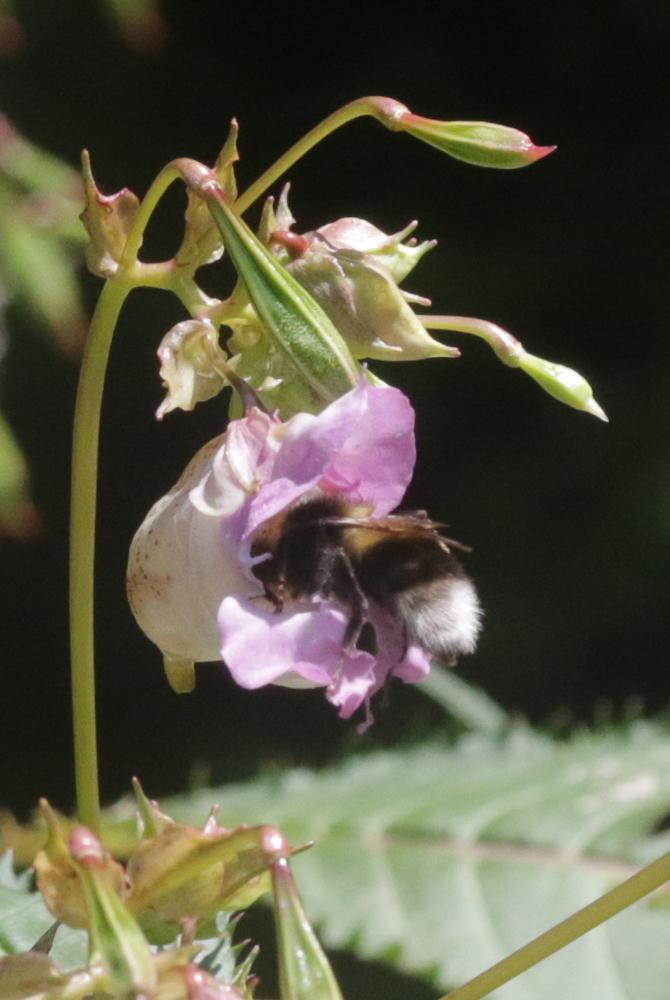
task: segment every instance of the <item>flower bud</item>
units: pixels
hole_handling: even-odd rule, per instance
[[[503,169],[513,169],[529,165],[553,152],[557,146],[536,146],[528,135],[514,128],[486,122],[472,121],[439,121],[419,116],[407,111],[398,118],[396,127],[450,155],[455,158],[473,165]]]
[[[48,839],[45,848],[38,853],[33,862],[36,873],[37,884],[47,907],[55,918],[71,927],[83,929],[88,927],[88,908],[78,869],[66,844],[63,831],[57,818],[47,801],[40,801],[40,810],[48,828]],[[114,892],[120,897],[124,892],[125,884],[123,868],[115,862],[109,853],[104,850],[100,863]]]
[[[170,823],[160,833],[139,843],[130,856],[127,869],[132,886],[126,903],[132,912],[137,914],[150,909],[166,922],[179,921],[186,917],[199,918],[209,916],[221,909],[238,909],[247,906],[270,888],[266,871],[279,852],[288,852],[288,847],[280,832],[271,827],[240,827],[231,831],[220,828],[212,829],[211,823],[205,832],[179,823]]]
[[[384,360],[415,360],[432,357],[457,357],[460,352],[433,339],[411,309],[388,269],[375,257],[352,250],[332,250],[316,239],[309,251],[289,265],[288,269],[323,308],[346,341],[354,357]]]
[[[342,995],[330,965],[306,916],[287,859],[282,857],[272,865],[272,878],[278,947],[280,995],[295,1000],[342,1000]]]
[[[160,375],[167,390],[166,397],[157,410],[156,417],[160,420],[168,412],[174,409],[193,410],[198,402],[205,401],[217,395],[226,382],[220,363],[225,363],[228,357],[219,345],[217,332],[213,324],[207,320],[191,319],[176,324],[163,338],[157,352],[160,363]]]
[[[362,219],[345,217],[327,225],[322,226],[316,231],[332,249],[339,250],[349,249],[373,256],[384,264],[394,281],[398,284],[412,271],[427,252],[435,247],[436,240],[427,240],[419,244],[413,237],[407,240],[419,224],[415,221],[411,222],[402,230],[389,236],[372,224]],[[306,234],[307,238],[315,234]]]
[[[91,170],[89,153],[85,150],[82,155],[82,165],[86,199],[86,206],[80,217],[89,234],[91,241],[86,250],[86,259],[89,269],[101,278],[112,278],[117,272],[127,239],[139,207],[139,200],[127,187],[110,196],[102,195],[96,185]]]
[[[547,392],[558,400],[578,410],[589,413],[606,422],[608,421],[607,415],[595,400],[590,384],[577,372],[564,366],[524,353],[519,362],[519,367],[532,378]]]
[[[173,968],[160,976],[158,987],[154,1000],[245,1000],[245,996],[240,991],[230,984],[222,982],[196,964],[191,963],[185,966]]]
[[[423,316],[422,320],[428,328],[459,332],[477,336],[486,342],[500,360],[509,367],[519,368],[536,381],[546,392],[567,405],[607,421],[605,413],[595,400],[590,386],[583,377],[573,370],[529,354],[518,339],[496,324],[489,321],[463,316]]]
[[[459,352],[432,339],[407,303],[415,300],[426,306],[431,302],[401,291],[397,285],[435,243],[429,240],[419,246],[402,243],[417,225],[413,223],[400,232],[389,236],[365,220],[345,217],[302,236],[290,232],[294,221],[288,206],[288,186],[284,186],[275,217],[271,201],[266,202],[259,236],[328,316],[355,357],[385,360],[414,360],[431,357],[457,357]]]
[[[78,827],[71,834],[69,848],[83,887],[88,912],[89,930],[93,952],[105,969],[109,978],[109,993],[130,997],[143,993],[152,994],[157,981],[157,974],[150,948],[139,927],[118,895],[107,862],[107,853],[94,835],[84,827]]]
[[[284,268],[229,205],[219,189],[212,188],[204,192],[211,213],[220,230],[232,261],[266,332],[293,365],[296,377],[318,395],[323,405],[345,393],[357,383],[358,369],[343,339],[319,305]]]

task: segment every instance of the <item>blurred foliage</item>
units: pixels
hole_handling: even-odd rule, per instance
[[[78,174],[56,157],[32,144],[19,134],[4,115],[0,115],[0,301],[3,317],[0,333],[0,352],[6,352],[12,328],[6,312],[13,304],[21,311],[25,311],[60,351],[73,360],[79,356],[86,330],[86,318],[76,271],[82,263],[86,234],[78,219],[83,199],[83,188]],[[22,451],[6,420],[0,416],[0,538],[28,539],[36,534],[40,521],[29,495],[28,470]]]
[[[167,28],[160,9],[160,0],[98,0],[99,5],[109,16],[120,36],[129,47],[141,54],[149,54],[159,52],[167,42]],[[21,12],[21,5],[13,0],[0,0],[0,56],[13,56],[18,55],[26,43],[26,37],[22,23]]]
[[[315,840],[315,847],[295,860],[293,865],[310,920],[315,920],[328,946],[351,949],[362,959],[384,958],[404,973],[420,974],[442,990],[468,979],[542,931],[598,897],[668,848],[668,832],[662,832],[670,806],[670,747],[667,724],[636,723],[595,733],[581,732],[567,741],[552,741],[522,725],[514,725],[503,738],[468,734],[452,749],[433,743],[409,750],[368,755],[324,771],[297,770],[242,785],[193,792],[161,804],[178,822],[201,824],[215,800],[222,803],[225,824],[274,822],[295,845]],[[670,900],[667,889],[629,909],[505,988],[510,1000],[527,998],[591,1000],[608,995],[602,984],[616,982],[618,998],[661,1000],[666,996],[670,959],[665,943],[670,935]],[[126,799],[109,811],[102,827],[106,843],[122,856],[133,849],[137,835],[132,801]],[[32,896],[15,928],[21,947],[44,932],[50,920],[38,898]],[[3,847],[13,846],[24,862],[35,847],[37,829],[15,827],[8,821],[0,826]],[[0,915],[19,912],[17,890],[0,892]],[[60,947],[77,938],[75,931],[59,931]]]

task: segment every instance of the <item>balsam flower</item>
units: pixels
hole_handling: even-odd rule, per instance
[[[412,474],[415,459],[414,414],[407,398],[397,389],[371,386],[364,377],[357,387],[316,415],[301,413],[284,422],[252,406],[245,417],[231,422],[226,432],[199,451],[173,489],[153,507],[133,540],[129,558],[128,595],[137,622],[168,658],[196,661],[222,659],[239,685],[252,690],[272,682],[291,686],[324,686],[328,698],[346,719],[393,675],[407,681],[418,681],[429,671],[429,657],[419,646],[406,646],[401,627],[379,611],[367,615],[376,632],[377,654],[343,646],[348,619],[344,609],[322,598],[288,603],[278,612],[263,597],[263,588],[253,573],[252,544],[256,535],[273,517],[313,492],[336,493],[352,504],[366,505],[372,517],[383,517],[399,505]]]

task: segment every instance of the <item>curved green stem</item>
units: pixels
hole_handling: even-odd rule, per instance
[[[143,284],[167,288],[178,285],[177,294],[188,299],[194,294],[187,280],[176,278],[170,261],[160,264],[138,264],[137,257],[144,231],[154,209],[170,184],[180,176],[194,186],[211,175],[208,169],[193,161],[173,161],[157,176],[140,206],[127,240],[117,274],[105,284],[94,312],[81,366],[74,418],[72,464],[70,536],[70,618],[73,724],[76,790],[79,820],[95,833],[99,833],[100,823],[95,698],[94,633],[94,584],[95,534],[100,418],[104,381],[112,338],[123,303],[132,288]]]
[[[392,99],[383,97],[364,97],[347,104],[330,115],[307,133],[276,161],[250,186],[235,200],[235,209],[240,215],[256,200],[284,173],[298,160],[322,140],[341,126],[359,117],[368,116],[374,117],[387,127],[393,129],[397,117],[408,110],[405,106]]]
[[[518,339],[498,325],[489,321],[463,316],[429,315],[418,315],[423,326],[430,330],[439,330],[450,331],[472,335],[485,341],[503,363],[511,367],[518,367],[520,357],[525,353],[523,347]]]
[[[104,287],[94,313],[81,367],[74,417],[71,492],[70,549],[70,608],[71,664],[75,770],[78,815],[81,822],[98,834],[100,825],[95,702],[94,651],[94,576],[95,530],[100,413],[104,380],[111,341],[121,307],[130,287],[117,281],[110,281]]]
[[[444,996],[440,1000],[481,1000],[503,985],[617,914],[661,886],[670,879],[670,851],[621,884],[567,918],[456,990]]]

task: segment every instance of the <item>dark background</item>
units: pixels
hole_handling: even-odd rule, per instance
[[[390,5],[312,4],[304,17],[292,6],[198,0],[163,4],[168,43],[150,56],[131,51],[92,0],[46,4],[34,0],[17,6],[26,36],[22,51],[0,63],[0,104],[22,133],[75,165],[82,145],[90,149],[98,182],[107,193],[127,185],[141,195],[160,168],[177,154],[213,162],[233,114],[241,121],[241,187],[324,115],[359,95],[385,93],[434,118],[487,119],[517,126],[559,151],[527,171],[495,172],[465,166],[363,119],[339,131],[292,170],[292,207],[302,231],[344,215],[362,215],[390,232],[418,217],[422,236],[440,239],[406,286],[434,298],[434,311],[480,316],[507,326],[532,352],[575,367],[589,378],[612,423],[606,425],[554,402],[520,374],[503,368],[482,343],[456,336],[463,358],[376,369],[409,393],[418,412],[419,463],[408,503],[426,508],[475,548],[469,560],[487,612],[481,649],[458,669],[510,710],[554,728],[632,711],[661,712],[669,701],[667,584],[670,535],[670,356],[666,286],[668,89],[665,83],[670,11],[666,3],[450,2],[415,4],[392,13]],[[227,404],[222,398],[157,424],[152,416],[161,394],[154,353],[162,334],[183,314],[167,295],[138,292],[126,308],[113,350],[103,416],[98,589],[98,663],[103,794],[106,802],[122,794],[134,772],[157,797],[184,787],[195,770],[217,782],[249,776],[262,767],[329,760],[349,749],[366,749],[446,728],[444,718],[419,691],[398,686],[372,731],[358,738],[317,693],[237,691],[220,666],[202,668],[196,694],[178,699],[164,682],[158,653],[137,629],[124,599],[124,573],[128,543],[150,504],[173,483],[192,452],[222,428]],[[34,545],[4,545],[0,557],[3,602],[0,801],[23,814],[42,793],[64,808],[73,803],[66,628],[68,457],[76,372],[21,315],[12,315],[13,343],[2,379],[3,406],[31,461],[35,497],[46,519],[46,535]],[[145,256],[164,257],[177,247],[182,200],[175,191],[147,237]],[[206,280],[225,295],[225,270]],[[86,277],[91,305],[100,282]]]

